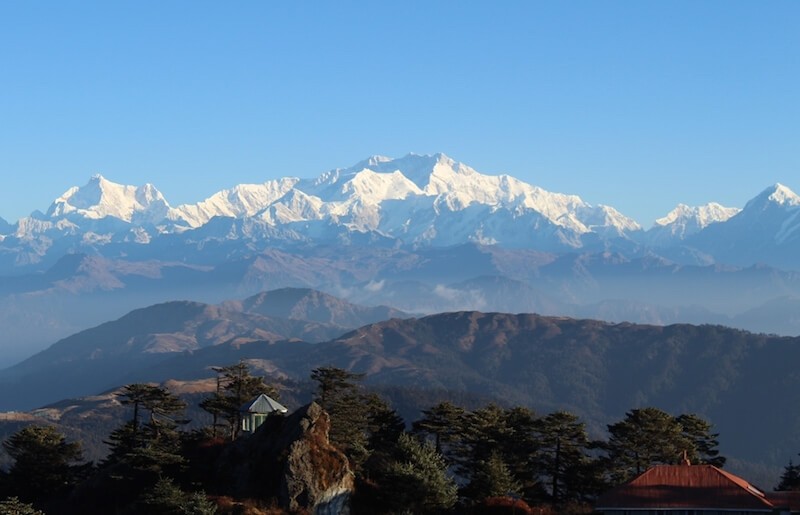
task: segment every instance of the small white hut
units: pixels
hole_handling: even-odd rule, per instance
[[[251,433],[255,431],[259,426],[263,424],[267,417],[275,413],[283,414],[287,412],[287,408],[265,394],[260,394],[259,396],[245,404],[240,408],[242,424],[242,431]]]

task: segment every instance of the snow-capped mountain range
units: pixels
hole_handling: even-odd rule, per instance
[[[741,209],[711,203],[701,207],[678,206],[647,230],[609,205],[591,205],[575,195],[550,192],[507,175],[485,175],[442,154],[430,155],[410,154],[397,160],[377,155],[346,169],[334,169],[314,179],[285,178],[258,184],[244,184],[223,190],[200,202],[172,207],[154,185],[130,186],[117,184],[97,174],[84,186],[71,188],[54,201],[46,213],[36,212],[12,225],[0,220],[0,248],[7,264],[35,264],[51,253],[96,250],[113,244],[120,253],[119,245],[144,245],[165,239],[197,245],[210,241],[268,242],[276,246],[286,243],[378,243],[395,246],[448,246],[467,242],[557,252],[610,249],[641,253],[653,251],[672,258],[679,255],[701,255],[712,261],[722,258],[741,264],[741,257],[786,266],[786,257],[796,255],[799,197],[780,183],[768,188]]]

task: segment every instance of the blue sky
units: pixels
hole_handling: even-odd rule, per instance
[[[485,173],[507,173],[552,191],[578,194],[589,202],[609,204],[647,226],[681,202],[694,205],[714,201],[739,207],[775,181],[800,191],[800,2],[676,1],[458,2],[454,1],[352,2],[36,2],[10,0],[0,3],[0,216],[12,221],[48,204],[70,186],[85,184],[94,172],[124,184],[154,183],[173,205],[201,200],[222,188],[284,176],[312,177],[331,168],[348,166],[370,155],[443,152]]]

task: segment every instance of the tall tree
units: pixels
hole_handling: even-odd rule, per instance
[[[580,500],[586,494],[584,487],[590,461],[588,456],[589,440],[585,426],[576,415],[560,410],[537,420],[535,435],[539,444],[537,459],[540,471],[548,484],[552,501],[558,506],[566,501]]]
[[[102,513],[118,513],[134,504],[141,493],[154,485],[160,479],[166,477],[180,477],[186,462],[182,452],[182,435],[178,428],[189,421],[181,418],[186,405],[181,399],[164,388],[145,384],[133,384],[124,388],[119,397],[122,404],[131,407],[131,418],[110,434],[106,442],[111,450],[94,478],[93,488],[89,491],[79,491],[74,501],[86,511]]]
[[[463,492],[467,497],[478,500],[490,495],[495,495],[502,485],[515,485],[510,491],[518,492],[534,490],[535,484],[534,473],[530,468],[533,445],[530,435],[533,421],[533,413],[519,408],[505,410],[494,404],[489,405],[464,414],[459,421],[458,430],[451,445],[455,459],[455,470],[459,476],[465,479],[467,484]]]
[[[132,418],[122,426],[112,432],[109,438],[110,453],[105,462],[106,466],[119,463],[139,472],[148,471],[156,476],[160,476],[165,467],[171,467],[184,462],[180,452],[180,440],[177,427],[189,421],[178,418],[186,406],[185,402],[164,388],[145,384],[133,384],[125,387],[121,395],[121,404],[134,406]],[[147,422],[143,424],[139,421],[140,411],[146,411]]]
[[[719,455],[718,444],[718,433],[713,433],[711,424],[707,421],[694,414],[682,414],[676,417],[676,422],[681,426],[683,435],[692,443],[692,448],[687,450],[687,457],[694,463],[708,464],[721,467],[726,463],[726,457]]]
[[[380,505],[388,511],[394,513],[443,513],[454,505],[457,499],[457,486],[447,473],[447,468],[443,459],[431,445],[420,441],[403,432],[399,437],[393,458],[380,472],[379,479],[382,492]]]
[[[395,449],[399,438],[405,431],[405,423],[402,417],[381,397],[374,393],[365,393],[364,398],[364,404],[367,414],[367,422],[368,446],[371,452],[388,453]]]
[[[432,437],[436,451],[441,454],[447,456],[449,453],[449,444],[452,444],[457,438],[462,418],[464,417],[465,411],[462,407],[456,406],[448,401],[444,401],[422,412],[423,417],[413,423],[413,432],[419,434]],[[451,456],[449,460],[452,464],[454,461]]]
[[[784,471],[781,476],[779,484],[776,486],[775,490],[782,491],[795,491],[800,490],[800,465],[794,465],[791,459],[789,463],[784,469]]]
[[[74,486],[80,477],[81,468],[74,464],[82,458],[80,443],[74,442],[67,442],[64,436],[51,425],[31,425],[22,429],[3,442],[3,446],[14,462],[9,471],[7,481],[14,495],[27,502],[37,502],[62,496]]]
[[[501,443],[501,448],[505,461],[516,481],[520,486],[520,491],[526,500],[535,501],[544,497],[543,488],[537,471],[538,467],[537,457],[541,444],[538,440],[536,433],[538,419],[533,411],[528,408],[518,406],[505,410],[503,420],[506,427],[505,438]]]
[[[471,479],[464,492],[467,497],[474,501],[480,501],[489,497],[518,496],[521,492],[521,486],[515,478],[506,462],[497,451],[491,451],[487,457],[477,462]]]
[[[622,483],[642,473],[650,467],[657,464],[674,464],[680,462],[685,451],[693,449],[693,443],[683,433],[683,429],[673,416],[657,408],[649,407],[629,410],[624,420],[608,426],[609,439],[606,445],[609,471],[613,482]]]
[[[317,383],[317,401],[325,408],[338,397],[348,392],[354,391],[360,382],[364,378],[364,374],[355,373],[339,368],[331,366],[314,368],[311,373],[311,379]]]
[[[317,400],[330,416],[331,424],[329,435],[330,441],[347,455],[354,469],[358,471],[369,456],[369,433],[370,413],[367,395],[361,390],[359,382],[365,375],[353,373],[336,367],[320,367],[312,371],[311,379],[317,382]]]
[[[236,364],[217,368],[217,389],[215,393],[201,402],[200,407],[211,414],[214,418],[212,429],[212,435],[216,437],[218,428],[217,423],[218,418],[226,419],[229,438],[234,439],[239,435],[241,428],[241,409],[242,405],[263,393],[278,400],[278,391],[273,387],[265,383],[263,377],[253,376],[250,372],[248,365],[243,361]]]

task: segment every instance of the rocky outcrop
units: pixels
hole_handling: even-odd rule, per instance
[[[349,514],[350,497],[354,487],[354,478],[347,457],[329,442],[328,436],[330,421],[328,414],[317,404],[312,402],[288,416],[272,416],[252,435],[241,438],[224,460],[226,470],[221,472],[234,483],[233,487],[240,495],[252,498],[277,499],[280,506],[291,512],[306,511],[322,515]]]
[[[286,460],[279,498],[281,505],[291,510],[310,508],[317,514],[340,514],[349,512],[349,498],[354,486],[354,476],[345,455],[330,443],[328,437],[330,422],[328,414],[316,403],[312,403],[293,414],[292,418],[300,417],[298,426],[302,432],[289,446],[289,453]]]

